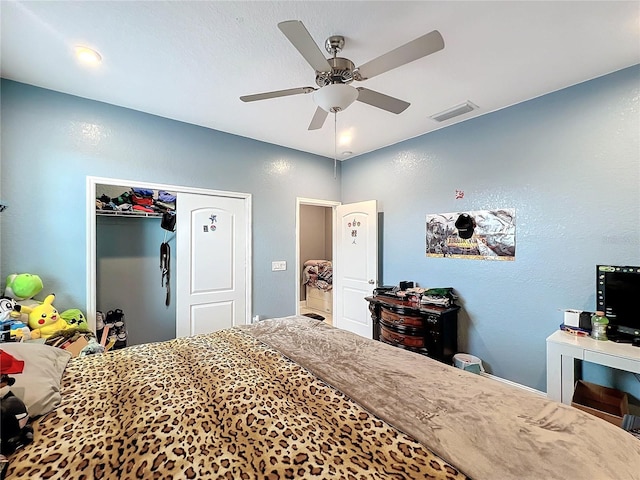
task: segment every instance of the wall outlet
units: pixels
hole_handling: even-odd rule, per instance
[[[272,264],[272,271],[282,271],[286,270],[286,261],[273,261]]]

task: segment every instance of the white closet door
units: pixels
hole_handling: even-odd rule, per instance
[[[176,257],[176,307],[177,311],[176,328],[177,337],[211,332],[248,322],[251,313],[247,311],[247,256],[249,239],[247,233],[248,212],[246,206],[246,199],[179,193],[177,198]]]

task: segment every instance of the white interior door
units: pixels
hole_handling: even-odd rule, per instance
[[[377,205],[376,200],[337,206],[336,239],[337,237],[336,259],[334,273],[334,295],[337,295],[334,322],[336,327],[351,331],[368,338],[373,338],[373,329],[371,317],[365,297],[372,295],[373,291],[377,284],[377,264],[378,260]]]
[[[247,311],[247,255],[249,238],[247,234],[248,214],[245,203],[246,199],[241,198],[210,196],[195,194],[179,193],[177,198],[176,263],[176,333],[177,337],[213,332],[236,325],[248,323],[250,315]]]

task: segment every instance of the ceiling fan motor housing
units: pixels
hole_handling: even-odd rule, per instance
[[[335,83],[346,84],[350,83],[354,80],[353,71],[356,68],[353,62],[346,58],[334,57],[334,58],[326,59],[331,66],[331,71],[327,72],[316,72],[316,84],[321,87]]]

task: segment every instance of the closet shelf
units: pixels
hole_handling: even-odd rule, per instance
[[[121,216],[125,217],[146,218],[158,218],[162,217],[162,213],[151,213],[139,211],[128,211],[112,210],[108,210],[96,209],[96,215],[101,216]]]

